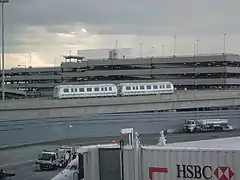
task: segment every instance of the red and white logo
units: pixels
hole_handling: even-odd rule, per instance
[[[150,167],[149,170],[149,179],[152,180],[153,180],[153,173],[168,173],[168,169],[166,168],[152,167]]]
[[[215,176],[219,179],[217,180],[231,180],[231,179],[234,175],[233,171],[228,167],[226,166],[220,166],[216,168],[214,172]]]

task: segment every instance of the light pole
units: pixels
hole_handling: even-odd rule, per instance
[[[174,36],[174,40],[173,44],[174,42],[173,47],[173,55],[175,58],[176,52],[176,36]]]
[[[196,56],[198,56],[199,50],[199,40],[197,40],[196,49]]]
[[[225,73],[224,71],[225,75],[225,89],[227,89],[227,67],[226,54],[225,56],[226,50],[226,33],[223,33],[223,54],[225,66]]]
[[[2,13],[1,23],[2,29],[2,35],[1,33],[2,39],[2,43],[1,41],[2,49],[2,100],[5,100],[5,66],[4,68],[5,64],[5,59],[4,54],[5,56],[4,52],[5,54],[4,49],[4,3],[8,3],[10,1],[8,0],[0,0]]]
[[[225,55],[226,51],[226,33],[223,33],[223,52]]]
[[[25,91],[27,96],[27,92],[26,79],[26,65],[18,65],[18,67],[24,67],[25,72],[24,70],[25,74]]]
[[[165,55],[165,45],[162,45],[162,57],[166,56]]]
[[[139,46],[140,44],[139,49],[139,55],[141,59],[142,57],[142,47],[143,45],[141,41],[140,43]]]
[[[151,55],[153,58],[154,54],[154,46],[152,46],[151,49]]]
[[[29,66],[31,67],[32,54],[31,52],[29,55]]]
[[[196,92],[196,56],[197,46],[198,45],[194,44],[194,54],[193,52],[194,56],[194,64],[193,62],[194,66],[194,89]]]

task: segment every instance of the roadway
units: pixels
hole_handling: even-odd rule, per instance
[[[226,111],[222,110],[220,111],[208,111],[172,112],[139,113],[117,114],[105,114],[89,115],[74,117],[50,118],[42,119],[41,113],[38,118],[39,119],[13,120],[0,121],[0,147],[5,146],[29,143],[33,143],[41,141],[55,141],[61,139],[88,138],[119,135],[119,129],[130,127],[134,128],[141,134],[157,133],[161,130],[166,130],[171,128],[176,129],[180,127],[183,127],[185,120],[196,119],[204,119],[208,118],[213,119],[224,118],[229,120],[229,124],[236,128],[240,128],[240,110],[228,110]]]
[[[8,171],[12,171],[16,173],[16,176],[11,179],[13,180],[49,180],[53,177],[60,172],[60,170],[52,171],[44,171],[40,172],[35,170],[34,165],[34,161],[37,157],[38,153],[39,153],[44,149],[52,149],[54,150],[57,146],[62,145],[85,145],[107,143],[111,142],[111,140],[116,139],[117,141],[117,137],[107,137],[103,138],[98,138],[98,140],[94,140],[94,139],[90,141],[86,140],[64,140],[54,143],[47,145],[36,146],[24,147],[15,149],[5,150],[0,151],[0,160],[1,158],[0,166],[4,166]],[[209,139],[229,137],[240,136],[240,130],[236,130],[231,132],[210,133],[190,134],[171,134],[167,135],[167,143],[190,141]],[[142,135],[142,137],[140,133],[140,140],[142,144],[151,145],[157,144],[159,135],[155,134]]]

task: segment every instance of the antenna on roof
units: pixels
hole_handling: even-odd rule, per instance
[[[117,51],[118,48],[118,40],[116,40],[116,44],[115,47]]]

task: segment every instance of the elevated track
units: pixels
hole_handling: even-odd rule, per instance
[[[151,111],[168,110],[181,109],[194,108],[217,107],[235,106],[240,105],[240,90],[228,90],[216,91],[218,90],[200,91],[202,90],[193,91],[187,90],[189,91],[178,91],[171,95],[145,96],[123,97],[99,98],[75,99],[58,100],[44,99],[14,100],[4,101],[0,102],[0,109],[1,113],[0,120],[13,119],[17,119],[36,118],[40,116],[41,118],[75,116],[79,116],[85,114],[119,113]]]

